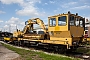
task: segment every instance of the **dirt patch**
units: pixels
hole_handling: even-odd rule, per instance
[[[3,46],[2,45],[0,42],[0,60],[11,60],[15,59],[19,60],[19,54],[15,53],[15,52],[8,49]]]

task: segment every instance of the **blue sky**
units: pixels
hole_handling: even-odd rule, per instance
[[[48,16],[56,15],[54,14],[67,13],[69,11],[71,11],[71,13],[78,13],[79,15],[89,19],[90,21],[90,0],[0,0],[0,30],[7,31],[9,31],[9,28],[7,27],[10,27],[12,31],[16,29],[15,25],[16,26],[17,24],[17,28],[21,30],[21,28],[22,30],[24,26],[24,22],[29,19],[32,18],[37,18],[37,17],[43,20],[46,25],[48,20],[48,18],[47,20]]]

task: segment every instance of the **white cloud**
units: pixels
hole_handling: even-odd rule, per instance
[[[3,4],[10,4],[15,3],[21,6],[22,9],[18,10],[17,8],[16,13],[17,14],[21,16],[29,16],[33,17],[38,16],[42,16],[42,14],[43,12],[39,10],[39,8],[34,5],[37,3],[41,3],[41,0],[0,0]]]
[[[45,5],[48,5],[48,3],[45,3]]]
[[[39,14],[37,10],[35,10],[37,9],[31,6],[27,6],[29,7],[25,7],[21,10],[19,10],[15,13],[22,16],[38,16]]]
[[[62,9],[61,8],[57,8],[57,9],[53,11],[56,13],[60,12],[58,11],[62,11]]]
[[[81,2],[85,4],[89,4],[90,2],[90,0],[78,0]]]
[[[82,5],[84,6],[80,6],[72,8],[70,8],[76,10],[79,9],[79,10],[86,9],[90,9],[90,6],[86,5]]]
[[[7,24],[14,24],[19,23],[19,18],[11,17],[10,20],[6,21]]]
[[[5,12],[0,10],[0,14],[6,13]]]
[[[22,5],[21,3],[20,6],[23,8],[21,10],[17,10],[16,13],[17,14],[21,16],[32,16],[30,17],[39,16],[43,16],[41,15],[42,13],[42,12],[38,10],[40,9],[36,7],[35,4],[35,3],[39,2],[37,3],[40,3],[40,0],[35,1],[37,0],[30,1],[30,0],[27,2],[24,1]]]
[[[55,3],[55,1],[48,1],[51,3]]]
[[[8,25],[4,25],[2,29],[0,30],[5,31],[9,31],[9,26]]]
[[[22,3],[24,1],[22,0],[0,0],[3,4],[7,4],[16,3]]]
[[[0,23],[4,22],[2,21],[4,20],[0,20]]]
[[[38,1],[38,3],[41,3],[41,1]]]
[[[65,3],[62,5],[60,6],[63,8],[68,8],[72,6],[74,6],[78,3],[76,2],[68,2],[70,3]]]
[[[4,28],[8,28],[10,26],[6,25],[5,24]]]
[[[2,20],[0,20],[0,31],[4,28],[2,26],[4,25],[4,21]]]
[[[68,3],[68,5],[73,5],[78,3],[76,2],[72,2]]]
[[[23,20],[16,17],[12,17],[7,21],[4,23],[7,24],[3,27],[6,29],[8,29],[8,32],[10,27],[11,31],[12,32],[16,30],[16,25],[18,29],[21,30],[24,28],[24,22],[20,20]]]

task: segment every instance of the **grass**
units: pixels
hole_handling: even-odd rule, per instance
[[[76,52],[79,52],[79,53],[90,54],[90,47],[88,48],[87,47],[82,47],[77,49]],[[90,45],[89,45],[90,46]]]
[[[2,45],[11,50],[14,51],[20,55],[22,60],[80,60],[76,58],[65,57],[62,55],[57,55],[59,56],[55,55],[52,55],[46,54],[43,52],[37,52],[29,50],[22,49],[13,47],[14,46],[7,45],[3,43],[2,44]]]

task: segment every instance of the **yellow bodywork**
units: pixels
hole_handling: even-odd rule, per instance
[[[47,40],[45,40],[43,39],[43,40],[38,39],[38,40],[35,39],[34,40],[30,38],[31,36],[29,38],[23,38],[23,40],[29,40],[29,41],[38,41],[43,43],[49,43],[49,44],[60,44],[60,45],[66,45],[68,49],[69,48],[69,46],[74,46],[74,45],[76,46],[76,45],[79,45],[79,43],[83,41],[84,27],[86,26],[84,24],[85,23],[85,18],[82,17],[74,14],[67,13],[67,14],[59,14],[60,15],[50,16],[50,17],[48,17],[48,31],[50,35],[50,40],[47,39]],[[66,17],[66,20],[65,20],[66,24],[65,25],[59,25],[59,21],[58,20],[59,20],[59,17],[63,17],[63,16]],[[73,23],[74,25],[70,25],[70,18],[72,16],[74,17]],[[51,21],[50,20],[51,18],[55,18],[55,22],[51,23]],[[76,22],[75,21],[77,21],[78,22],[79,21],[79,24],[76,26]],[[50,23],[53,24],[51,27]],[[35,36],[32,35],[34,38]],[[53,23],[55,23],[54,25]],[[37,37],[37,36],[36,37]]]
[[[14,37],[12,38],[8,37],[4,37],[4,40],[9,41],[13,41],[18,39]]]
[[[89,38],[88,36],[87,41],[90,42],[90,37]]]
[[[43,35],[46,34],[47,30],[42,20],[40,20],[39,18],[30,19],[28,21],[25,22],[28,22],[28,24],[26,24],[26,26],[24,28],[23,31],[20,31],[20,30],[16,31],[13,34],[14,37],[24,36],[24,37],[33,37],[34,38],[34,37],[38,37],[39,36],[39,38],[38,39],[42,39],[44,36]],[[33,34],[28,31],[34,31],[34,27],[33,27],[34,24],[37,24],[40,25],[41,27],[44,30],[44,34],[41,35],[36,34],[36,32],[33,32]],[[29,34],[30,36],[27,35],[29,32],[30,34]],[[31,34],[31,35],[30,34]],[[27,35],[27,36],[26,35]],[[38,36],[37,35],[38,35]]]
[[[72,25],[70,26],[69,22],[70,24],[70,20],[69,16],[74,16],[75,17],[74,20],[75,21],[76,21],[75,18],[77,18],[79,20],[81,18],[84,24],[85,22],[84,23],[85,19],[80,16],[79,16],[72,14],[60,14],[58,15],[49,17],[48,20],[49,18],[48,22],[49,20],[48,25],[49,23],[48,27],[48,31],[53,33],[50,35],[50,40],[58,41],[57,40],[59,41],[55,44],[61,44],[65,45],[66,40],[68,43],[66,44],[70,44],[68,45],[73,46],[73,44],[71,43],[75,42],[79,43],[82,39],[83,38],[84,30],[84,26],[82,27],[78,25],[78,26]],[[58,23],[58,17],[63,17],[61,16],[66,16],[66,24],[64,25],[59,26]],[[56,26],[50,26],[50,19],[52,18],[56,18]],[[75,23],[76,22],[74,22],[74,23]],[[79,22],[79,24],[80,24],[80,23]]]
[[[35,39],[39,40],[40,39],[44,39],[44,35],[42,34],[43,35],[37,34],[24,34],[24,37],[22,38],[27,39]]]
[[[10,41],[11,39],[8,37],[4,37],[4,40]]]

